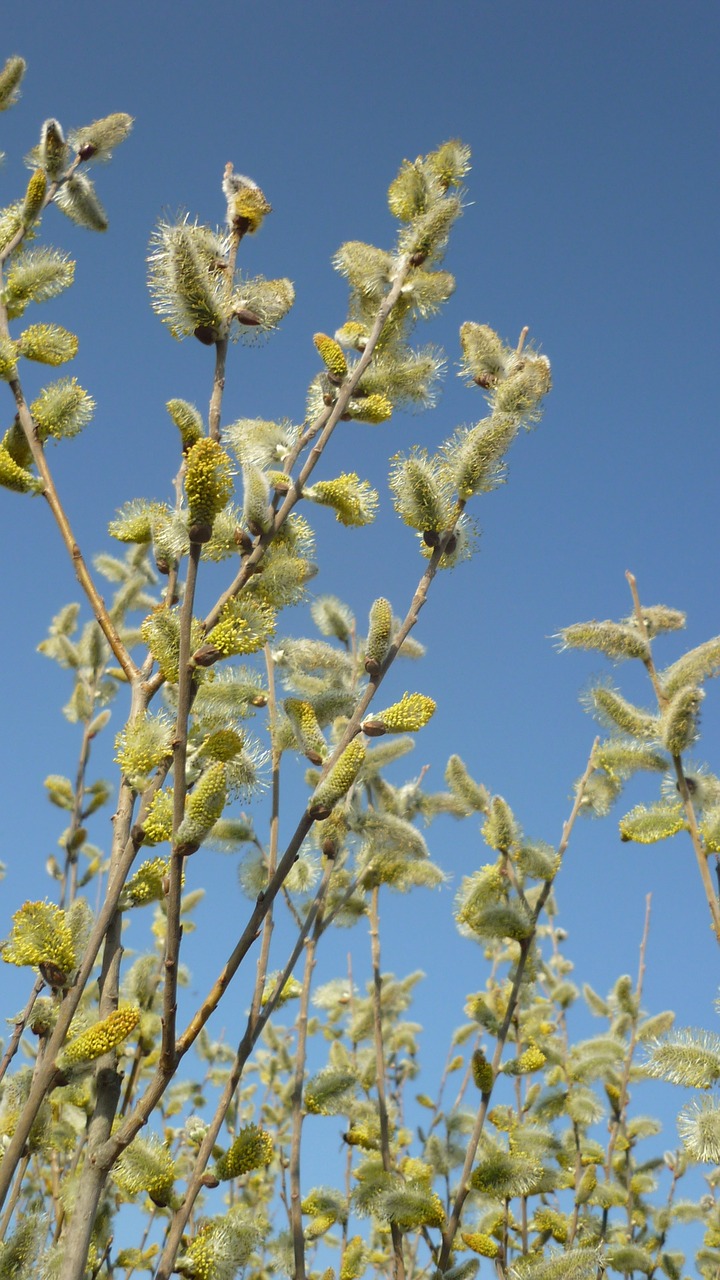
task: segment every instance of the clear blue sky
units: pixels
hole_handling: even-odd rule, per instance
[[[227,160],[260,183],[275,209],[259,236],[243,245],[244,268],[295,279],[297,306],[267,347],[231,352],[225,416],[301,417],[306,386],[318,365],[310,335],[335,329],[345,317],[345,284],[330,269],[331,254],[347,238],[388,245],[394,232],[384,193],[400,162],[458,135],[474,150],[468,205],[446,259],[459,284],[442,317],[417,335],[446,345],[452,365],[438,410],[349,433],[336,465],[365,473],[383,492],[382,516],[373,531],[336,530],[333,520],[316,520],[322,573],[314,587],[344,596],[363,620],[374,597],[383,593],[403,613],[421,568],[415,541],[393,516],[384,480],[389,455],[419,440],[432,449],[459,424],[482,417],[482,404],[454,375],[458,327],[465,319],[488,322],[513,341],[525,323],[552,361],[555,384],[541,427],[513,450],[509,483],[475,509],[483,531],[478,558],[437,581],[416,634],[429,648],[423,668],[397,671],[391,690],[417,687],[437,698],[440,708],[406,767],[410,776],[427,762],[438,787],[447,754],[458,750],[475,776],[510,800],[529,835],[556,842],[594,734],[576,695],[602,662],[556,651],[552,634],[573,620],[624,615],[631,607],[623,571],[634,570],[645,603],[664,602],[688,611],[688,633],[666,642],[662,661],[720,631],[717,588],[718,106],[717,54],[720,14],[715,3],[565,2],[366,0],[364,4],[309,2],[96,4],[73,2],[18,6],[4,24],[6,53],[21,53],[30,63],[21,104],[2,118],[2,204],[17,197],[26,178],[20,162],[47,115],[71,128],[118,109],[137,117],[133,135],[96,179],[111,222],[105,237],[79,232],[58,215],[46,218],[45,236],[78,255],[77,285],[53,306],[54,318],[79,332],[81,350],[72,370],[98,401],[95,423],[81,438],[52,453],[52,463],[79,539],[87,553],[109,548],[106,522],[129,496],[169,496],[176,446],[163,406],[172,395],[207,403],[211,357],[198,343],[174,344],[149,308],[144,262],[149,234],[162,211],[186,208],[211,223],[223,218],[220,178]],[[23,898],[51,891],[42,869],[59,833],[59,814],[42,799],[45,774],[72,771],[76,739],[58,712],[68,692],[56,668],[34,653],[51,616],[79,592],[43,504],[2,493],[5,609],[0,627],[6,792],[0,854],[7,864],[4,921]],[[557,891],[579,977],[605,992],[620,972],[635,970],[646,892],[654,892],[646,1006],[676,1008],[680,1022],[713,1025],[718,963],[690,847],[683,839],[645,849],[621,844],[615,818],[579,827]],[[430,966],[427,937],[440,940],[450,975],[460,968],[468,991],[484,983],[480,951],[453,939],[449,893],[399,903],[399,923],[386,943],[385,964],[399,973]],[[455,880],[487,858],[474,826],[437,826],[432,851]],[[461,1008],[448,1008],[447,979],[437,973],[427,982],[419,1009],[438,1054]],[[234,895],[232,867],[207,855],[202,871],[231,904],[220,931],[228,934],[244,906]],[[720,768],[718,689],[709,687],[700,756]],[[650,701],[632,674],[619,669],[631,697]],[[653,785],[629,791],[630,803],[653,794]],[[285,629],[298,633],[303,619],[289,617]]]

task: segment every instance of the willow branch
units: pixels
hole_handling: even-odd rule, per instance
[[[376,1065],[376,1081],[380,1127],[380,1145],[383,1167],[386,1173],[392,1173],[387,1102],[386,1078],[382,1023],[382,983],[379,926],[379,886],[374,886],[370,899],[370,922],[371,958],[373,977],[373,1023]],[[402,1232],[394,1221],[390,1224],[394,1261],[393,1271],[396,1280],[405,1280],[405,1267]]]
[[[332,871],[332,864],[328,859],[314,900],[284,968],[276,980],[274,989],[267,1000],[262,1004],[262,986],[256,982],[255,994],[245,1032],[239,1044],[235,1060],[212,1121],[198,1151],[182,1205],[176,1212],[166,1238],[162,1256],[154,1280],[170,1280],[184,1231],[203,1183],[204,1174],[214,1146],[249,1057],[263,1030],[276,1008],[287,980],[291,976],[309,933],[320,919]],[[122,1138],[122,1148],[132,1139],[121,1130],[108,1145],[108,1153],[103,1157],[111,1163],[118,1157],[113,1148],[118,1138]]]
[[[295,1066],[291,1099],[291,1114],[292,1122],[289,1167],[290,1179],[290,1214],[294,1259],[294,1280],[305,1280],[306,1274],[305,1257],[305,1244],[302,1221],[301,1172],[301,1143],[303,1118],[302,1097],[307,1057],[307,1030],[312,976],[315,965],[316,951],[321,917],[319,914],[312,937],[306,944],[305,964],[297,1023],[297,1039],[295,1057]]]
[[[713,931],[720,944],[720,906],[708,865],[708,854],[703,842],[698,825],[695,809],[685,775],[681,755],[672,755],[672,761],[678,790],[683,806],[693,849],[704,892],[710,913]],[[635,576],[628,570],[625,575],[631,591],[637,625],[648,645],[648,657],[643,660],[654,689],[661,712],[665,710],[669,701],[656,670],[650,648],[650,639],[643,615]]]
[[[446,1270],[456,1234],[460,1223],[463,1208],[470,1189],[470,1176],[484,1127],[490,1100],[511,1025],[515,1015],[527,960],[536,936],[538,921],[551,891],[570,840],[571,834],[580,811],[585,788],[594,768],[594,758],[598,743],[596,739],[591,750],[586,768],[578,784],[571,812],[563,827],[558,848],[558,867],[551,879],[546,880],[536,901],[532,916],[532,928],[529,936],[520,942],[520,953],[504,1019],[498,1035],[492,1061],[493,1084],[483,1093],[467,1148],[462,1172],[447,1227],[443,1232],[443,1241],[438,1266],[439,1272]]]
[[[610,1125],[610,1134],[604,1167],[605,1181],[609,1181],[611,1177],[613,1158],[618,1137],[626,1122],[626,1114],[629,1097],[628,1090],[633,1059],[638,1041],[638,1030],[640,1015],[640,1006],[646,968],[646,956],[649,933],[652,894],[647,894],[646,901],[644,924],[639,953],[638,975],[635,992],[635,1009],[630,1037],[624,1062],[616,1108],[616,1114]],[[603,1212],[600,1239],[605,1240],[609,1218],[609,1209],[604,1207]]]
[[[326,413],[319,416],[324,425],[318,440],[309,454],[297,478],[290,487],[268,531],[259,537],[252,551],[243,560],[240,570],[231,584],[218,600],[203,622],[207,632],[215,625],[226,603],[237,595],[257,569],[268,547],[284,524],[302,495],[303,490],[336,427],[342,418],[362,376],[369,365],[387,319],[400,296],[411,267],[406,255],[400,261],[395,279],[378,312],[364,350],[359,360],[339,389],[335,403]],[[289,462],[296,460],[291,456]]]
[[[33,1081],[28,1097],[0,1166],[0,1204],[4,1203],[13,1169],[21,1157],[33,1123],[45,1096],[56,1081],[57,1073],[54,1060],[61,1049],[108,929],[116,912],[118,900],[140,843],[131,834],[125,841],[117,859],[111,868],[105,899],[92,930],[76,981],[65,997],[60,1007],[56,1024],[47,1046],[47,1054],[41,1070]],[[116,822],[116,832],[130,829],[134,796],[126,782],[122,787]],[[124,812],[129,803],[131,810],[129,817]]]

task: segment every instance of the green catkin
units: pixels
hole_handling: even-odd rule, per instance
[[[620,660],[632,658],[647,660],[650,652],[647,642],[634,625],[605,621],[591,621],[583,623],[574,624],[562,630],[560,634],[564,647],[594,650],[603,653],[612,660]]]
[[[517,839],[517,829],[514,817],[508,803],[500,796],[494,796],[491,802],[487,819],[482,830],[483,838],[490,847],[499,851],[506,852],[510,849]]]
[[[316,765],[321,764],[327,753],[327,747],[313,707],[309,702],[298,699],[286,699],[284,703],[284,709],[292,725],[299,747],[311,762]]]
[[[674,756],[680,756],[697,738],[697,723],[704,693],[701,689],[690,686],[681,689],[673,696],[661,719],[660,734],[661,740],[667,751]]]
[[[197,850],[210,832],[215,823],[222,815],[227,796],[227,767],[223,762],[219,761],[210,765],[202,776],[187,800],[185,814],[176,834],[176,850],[184,856],[188,856]]]
[[[346,748],[326,777],[321,781],[312,797],[309,808],[310,815],[317,819],[327,817],[334,806],[348,791],[357,777],[365,758],[366,750],[365,746],[359,738],[355,738]]]
[[[26,227],[30,227],[37,219],[42,210],[47,189],[47,179],[43,169],[37,169],[30,177],[23,202],[22,221]]]
[[[198,410],[191,404],[181,399],[171,399],[166,404],[167,411],[180,434],[183,452],[186,453],[203,437],[204,429],[202,417]]]
[[[622,840],[643,844],[651,844],[670,837],[685,829],[686,823],[682,803],[661,803],[648,807],[639,804],[621,819],[619,826]]]
[[[18,56],[11,56],[5,62],[0,72],[0,111],[8,110],[18,99],[20,86],[26,69],[26,63],[24,59]]]
[[[489,1094],[493,1086],[494,1080],[494,1074],[491,1064],[488,1062],[482,1049],[478,1049],[474,1051],[472,1058],[472,1072],[474,1083],[481,1093],[485,1094]]]
[[[392,609],[389,601],[382,597],[375,600],[370,610],[368,634],[366,644],[366,653],[365,668],[371,676],[377,676],[389,650],[392,637],[393,619]]]
[[[53,366],[57,366],[73,359],[78,351],[78,340],[76,336],[61,326],[52,324],[37,324],[30,326],[21,333],[18,342],[18,353],[27,359]]]

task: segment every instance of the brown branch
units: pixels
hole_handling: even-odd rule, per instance
[[[182,850],[177,847],[176,837],[184,816],[187,789],[186,770],[189,719],[194,689],[193,672],[190,665],[192,620],[201,544],[191,541],[183,603],[180,617],[178,698],[173,750],[173,842],[166,907],[166,941],[165,948],[162,1029],[162,1042],[159,1066],[160,1072],[172,1074],[175,1064],[175,1051],[178,971],[182,928],[180,920],[184,858]]]

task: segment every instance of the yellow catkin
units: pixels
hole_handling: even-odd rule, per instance
[[[113,1012],[105,1019],[89,1028],[69,1042],[62,1051],[57,1065],[62,1069],[90,1062],[119,1046],[135,1030],[140,1018],[140,1009],[136,1006],[126,1006]]]
[[[384,732],[393,732],[400,733],[417,731],[427,723],[436,709],[436,703],[432,698],[418,693],[410,694],[406,693],[400,701],[373,716],[365,723],[383,727]]]
[[[499,1243],[490,1236],[481,1232],[470,1232],[461,1234],[462,1241],[474,1252],[484,1257],[493,1258],[497,1257],[499,1253]]]
[[[323,333],[315,333],[313,340],[314,344],[329,373],[335,378],[341,380],[345,378],[348,372],[347,362],[343,351],[339,343],[334,339]]]
[[[353,418],[372,424],[379,424],[387,420],[391,417],[393,409],[392,403],[387,396],[381,393],[374,393],[363,399],[353,402],[354,406],[350,411]]]
[[[220,1180],[229,1180],[269,1164],[272,1159],[274,1150],[272,1137],[269,1132],[251,1123],[241,1129],[228,1151],[218,1159],[215,1169],[216,1175]]]

